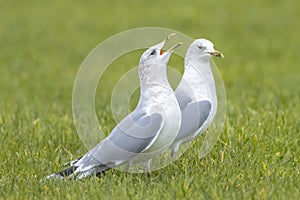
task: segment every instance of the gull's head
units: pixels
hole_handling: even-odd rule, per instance
[[[157,65],[167,65],[167,64],[174,49],[180,46],[183,43],[180,43],[176,44],[166,51],[164,53],[163,49],[170,37],[174,35],[175,34],[170,34],[161,42],[160,43],[153,46],[146,50],[142,55],[140,59],[139,64],[148,65],[154,64]]]
[[[223,58],[224,57],[222,53],[214,49],[214,45],[211,41],[201,38],[203,39],[198,39],[193,42],[190,46],[190,50],[192,50],[192,53],[197,54],[197,56],[202,56],[208,58],[210,58],[212,56],[219,57]]]

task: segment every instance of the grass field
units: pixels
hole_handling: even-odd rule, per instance
[[[0,199],[183,199],[300,199],[300,66],[299,46],[300,42],[300,2],[295,0],[285,1],[273,0],[244,2],[236,0],[222,1],[211,0],[171,1],[142,1],[138,2],[114,1],[21,1],[13,0],[0,2],[0,148]],[[205,37],[214,41],[216,48],[224,53],[225,59],[215,60],[223,77],[227,94],[227,116],[224,128],[219,141],[209,155],[202,159],[199,158],[200,139],[178,160],[165,168],[153,172],[151,180],[142,174],[129,174],[112,169],[99,179],[93,178],[81,181],[47,181],[40,184],[39,179],[53,172],[62,169],[62,164],[87,152],[77,134],[72,117],[72,88],[77,71],[84,58],[97,44],[113,34],[129,29],[146,26],[155,26],[175,29],[194,38]],[[107,89],[97,93],[97,109],[100,122],[107,132],[113,128],[114,124],[109,105],[109,87],[112,83],[107,83]],[[126,61],[136,64],[138,59]],[[116,79],[111,72],[112,80]]]

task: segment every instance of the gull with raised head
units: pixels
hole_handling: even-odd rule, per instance
[[[164,52],[162,50],[170,36],[167,36],[165,40],[158,44],[151,47],[143,53],[140,59],[138,68],[140,84],[140,98],[136,109],[132,112],[119,123],[106,138],[79,159],[71,163],[71,166],[66,169],[48,176],[49,179],[55,178],[62,179],[65,177],[79,179],[90,176],[99,175],[108,169],[117,167],[124,164],[129,164],[134,161],[144,163],[147,171],[150,171],[150,162],[152,158],[168,148],[174,140],[180,127],[181,121],[181,115],[179,105],[174,93],[169,84],[166,73],[166,66],[174,49],[178,47],[181,43],[176,44],[168,50]]]

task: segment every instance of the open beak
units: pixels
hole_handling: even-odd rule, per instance
[[[213,51],[215,52],[211,52],[210,55],[217,57],[224,58],[224,56],[221,52],[217,51]]]
[[[175,35],[175,33],[172,33],[166,37],[160,44],[161,44],[160,51],[160,55],[163,55],[165,52],[161,49],[163,49],[167,42],[171,37]],[[171,52],[182,44],[183,43],[178,43],[174,45],[169,49],[168,48],[167,52]]]
[[[180,42],[174,45],[170,48],[166,51],[168,52],[171,52],[175,49],[182,45],[184,43]]]

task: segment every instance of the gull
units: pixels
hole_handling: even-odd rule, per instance
[[[71,162],[68,168],[59,172],[47,176],[48,179],[58,179],[71,178],[80,179],[91,176],[98,176],[102,173],[111,168],[115,168],[124,164],[129,164],[133,162],[140,162],[145,164],[145,170],[150,171],[150,162],[152,158],[168,148],[173,142],[180,127],[181,121],[181,115],[179,105],[172,89],[167,79],[166,70],[166,66],[174,49],[181,45],[181,43],[176,44],[168,50],[164,52],[162,50],[172,33],[160,43],[151,47],[143,53],[140,59],[138,67],[138,71],[140,83],[140,98],[136,109],[124,118],[112,131],[108,136],[83,156],[77,160]]]
[[[210,58],[213,56],[224,58],[223,54],[215,50],[212,42],[206,39],[197,39],[192,43],[187,51],[185,58],[184,71],[181,81],[175,91],[175,95],[178,100],[181,111],[182,119],[180,129],[171,147],[171,155],[173,159],[177,159],[177,152],[181,144],[189,142],[193,140],[207,129],[213,120],[217,110],[217,99],[214,78],[210,66]]]

